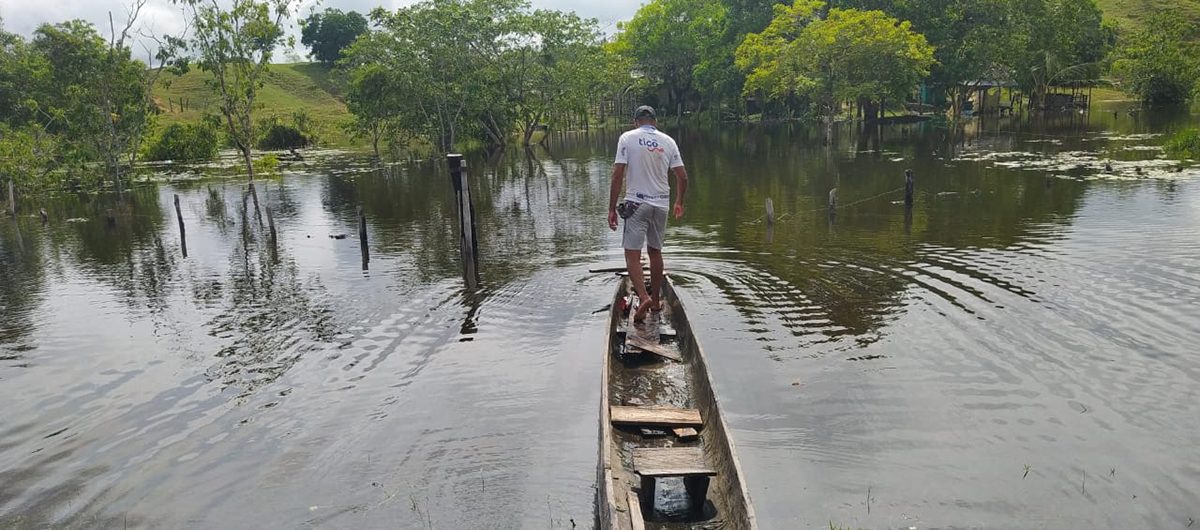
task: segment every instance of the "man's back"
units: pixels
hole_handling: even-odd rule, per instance
[[[667,209],[670,201],[669,170],[683,165],[676,142],[670,137],[651,125],[644,125],[621,135],[618,145],[615,163],[626,164],[625,175],[627,182],[625,199]]]

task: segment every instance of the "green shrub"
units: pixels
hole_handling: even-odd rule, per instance
[[[293,126],[276,123],[271,125],[266,130],[263,136],[258,143],[258,148],[265,150],[275,150],[299,148],[306,147],[310,143],[308,137],[299,129]]]
[[[1177,133],[1170,138],[1166,143],[1164,147],[1168,155],[1174,158],[1183,159],[1200,159],[1200,129],[1189,129]]]
[[[150,145],[147,150],[146,159],[151,160],[193,161],[210,160],[214,158],[218,152],[219,140],[216,125],[210,120],[205,120],[199,123],[191,124],[172,124],[166,127],[162,132]]]

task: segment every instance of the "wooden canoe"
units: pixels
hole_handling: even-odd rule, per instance
[[[757,529],[757,524],[734,447],[716,399],[702,349],[695,338],[681,303],[670,281],[663,283],[663,311],[649,313],[644,323],[634,324],[623,309],[622,299],[630,300],[631,280],[622,278],[615,294],[609,318],[601,385],[597,502],[597,521],[599,529],[636,530],[643,528],[690,528]],[[707,490],[698,496],[694,490],[698,476]],[[695,501],[703,494],[703,505]]]

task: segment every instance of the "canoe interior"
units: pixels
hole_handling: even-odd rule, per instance
[[[712,390],[703,351],[696,341],[682,305],[669,281],[663,285],[664,311],[649,314],[645,323],[633,325],[618,310],[620,299],[626,296],[630,287],[629,278],[622,278],[615,294],[609,323],[602,383],[597,511],[599,528],[631,530],[627,493],[640,488],[640,478],[633,472],[632,451],[634,447],[701,447],[709,466],[718,471],[710,483],[703,515],[693,515],[681,478],[659,479],[654,513],[646,519],[646,529],[757,529],[734,448]],[[668,428],[665,436],[645,437],[639,429],[610,425],[609,405],[640,406],[668,406],[699,409],[704,423],[697,438],[685,442],[674,436]],[[661,333],[671,333],[684,362],[676,362],[645,352],[632,355],[623,354],[625,333],[636,333],[644,338],[658,342]]]

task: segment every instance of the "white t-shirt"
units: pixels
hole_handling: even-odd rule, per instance
[[[670,201],[669,173],[671,169],[683,166],[678,147],[673,139],[650,125],[645,125],[620,135],[615,163],[626,164],[625,176],[626,182],[626,200],[639,202],[666,209]]]

